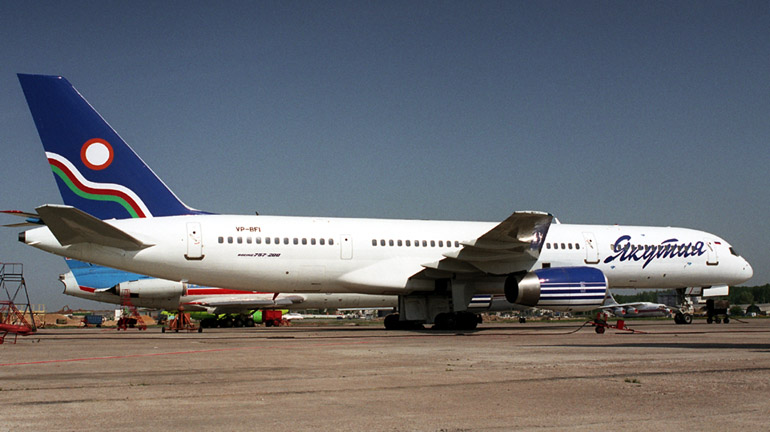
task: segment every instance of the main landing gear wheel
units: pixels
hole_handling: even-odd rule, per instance
[[[422,323],[415,321],[401,321],[399,313],[394,313],[386,316],[384,321],[384,325],[387,330],[419,330],[424,328]]]
[[[469,312],[456,312],[440,313],[434,318],[434,329],[439,330],[474,330],[481,321],[481,319],[479,315]]]

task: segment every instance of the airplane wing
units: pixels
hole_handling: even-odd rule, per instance
[[[284,295],[279,298],[271,294],[256,294],[249,296],[245,295],[227,296],[220,295],[201,298],[185,303],[186,306],[194,306],[201,307],[214,314],[246,312],[255,309],[271,307],[279,307],[292,305],[301,303],[305,301],[305,297],[301,295]]]
[[[117,248],[129,251],[140,250],[152,246],[139,240],[119,229],[74,207],[49,204],[36,208],[37,213],[56,238],[63,246],[80,243],[88,243]]]
[[[476,239],[461,243],[461,249],[443,254],[445,258],[436,262],[423,264],[423,268],[454,273],[475,273],[480,272],[499,275],[508,274],[528,269],[534,261],[538,259],[544,240],[554,217],[550,214],[539,212],[514,212],[511,216],[487,232]]]

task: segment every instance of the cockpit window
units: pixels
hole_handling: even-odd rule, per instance
[[[732,255],[739,257],[740,255],[736,252],[738,251],[735,251],[733,247],[730,247],[729,249]]]

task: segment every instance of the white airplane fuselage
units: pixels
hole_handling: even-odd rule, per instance
[[[104,221],[152,246],[134,252],[88,243],[78,243],[62,247],[46,226],[20,233],[20,241],[54,254],[165,279],[180,280],[202,285],[271,292],[348,292],[393,295],[433,289],[428,280],[412,276],[461,248],[461,243],[475,239],[494,227],[497,223],[442,221],[294,217],[218,215],[190,215]],[[732,285],[748,280],[754,272],[747,261],[735,253],[726,241],[710,233],[685,228],[555,224],[551,224],[538,259],[521,270],[528,271],[550,267],[584,266],[597,268],[605,274],[610,288],[676,288],[692,286]],[[476,280],[476,293],[500,294],[502,287],[487,270],[484,280]]]

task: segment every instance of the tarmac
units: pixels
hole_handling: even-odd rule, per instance
[[[101,329],[43,329],[33,336],[19,337],[15,345],[10,335],[0,349],[0,431],[84,431],[204,430],[299,431],[314,430],[371,431],[440,431],[693,430],[766,429],[770,410],[770,319],[755,319],[710,325],[697,318],[692,325],[676,325],[671,321],[628,321],[637,334],[611,329],[601,336],[579,322],[509,324],[485,323],[473,332],[387,331],[377,326],[302,326],[242,329],[208,329],[201,333]]]

